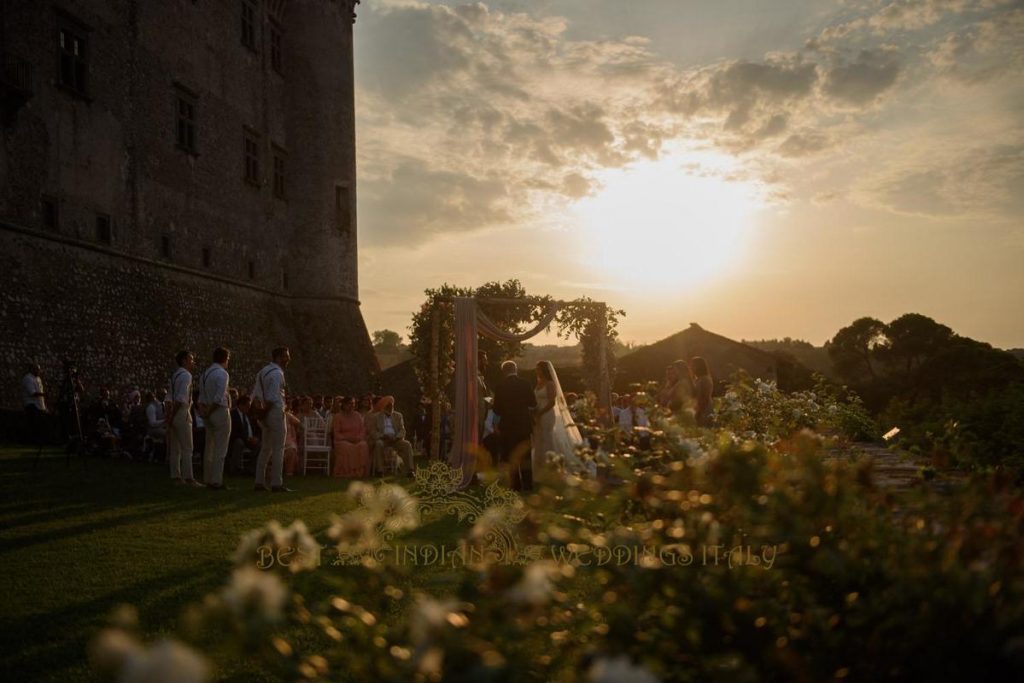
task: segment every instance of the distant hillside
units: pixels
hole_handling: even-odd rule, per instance
[[[523,345],[523,353],[515,359],[521,367],[534,367],[538,361],[549,360],[557,369],[580,366],[582,362],[580,345],[535,345],[527,343]],[[638,346],[631,343],[616,343],[614,349],[616,357],[621,357],[636,350]]]
[[[1008,349],[1007,351],[1012,354],[1020,360],[1024,362],[1024,348],[1015,348],[1013,349]]]
[[[812,371],[820,373],[830,378],[834,378],[835,374],[831,360],[825,347],[818,347],[806,341],[787,337],[783,339],[759,340],[744,340],[743,343],[773,353],[781,352],[791,354],[798,362]]]

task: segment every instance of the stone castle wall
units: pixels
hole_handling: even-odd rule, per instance
[[[232,385],[250,387],[257,370],[268,362],[271,348],[279,344],[291,346],[294,360],[287,373],[288,387],[294,391],[321,393],[361,392],[370,389],[374,364],[365,362],[374,355],[356,302],[294,300],[249,287],[198,277],[185,271],[123,258],[0,225],[0,268],[4,283],[0,314],[4,327],[0,340],[0,404],[12,408],[20,406],[20,380],[28,361],[39,362],[49,391],[58,390],[65,357],[76,363],[87,386],[137,384],[144,389],[166,386],[177,350],[188,348],[196,352],[198,369],[208,365],[213,348],[223,344],[233,350]]]
[[[232,346],[240,379],[262,364],[274,344],[293,345],[295,358],[288,382],[299,391],[344,391],[361,387],[378,367],[358,305],[352,40],[354,0],[210,0],[197,3],[130,0],[57,0],[1,4],[3,51],[32,63],[32,93],[16,107],[5,97],[0,159],[0,393],[4,405],[18,405],[16,386],[27,360],[39,360],[52,387],[64,357],[73,358],[91,382],[161,384],[179,347],[195,347],[202,367],[216,344]],[[59,83],[58,34],[65,26],[86,38],[86,93],[73,92]],[[178,96],[184,91],[195,103],[196,150],[182,150],[176,140]],[[245,134],[257,137],[261,166],[256,183],[245,180]],[[240,38],[244,6],[252,9],[255,44],[247,47]],[[284,158],[286,196],[274,192],[274,155]],[[271,64],[271,35],[280,35],[280,65]],[[101,239],[96,220],[109,216],[111,240]],[[56,221],[47,221],[48,205],[56,208]]]

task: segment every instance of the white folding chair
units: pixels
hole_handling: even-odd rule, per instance
[[[330,454],[331,448],[327,433],[326,422],[318,416],[308,416],[303,418],[304,435],[303,440],[304,449],[303,470],[303,476],[309,467],[322,468],[325,474],[330,474]]]

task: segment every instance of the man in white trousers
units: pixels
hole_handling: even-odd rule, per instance
[[[201,374],[199,392],[199,404],[200,414],[204,416],[206,431],[204,454],[204,482],[210,490],[224,490],[228,489],[223,482],[223,472],[230,441],[231,428],[228,367],[230,359],[230,351],[222,346],[213,351],[213,363]]]
[[[202,487],[194,478],[192,461],[193,447],[191,407],[192,387],[192,373],[195,363],[194,354],[187,350],[177,352],[176,359],[178,367],[172,375],[170,383],[171,413],[168,420],[167,445],[171,479],[176,483]]]
[[[284,399],[285,383],[284,370],[290,362],[290,350],[286,347],[278,347],[272,351],[272,362],[259,371],[251,394],[254,399],[260,399],[268,410],[260,420],[262,432],[262,440],[256,468],[254,489],[258,491],[268,491],[265,479],[268,460],[271,466],[271,486],[269,490],[275,492],[288,492],[293,490],[283,485],[283,453],[286,436],[286,425],[284,411]]]

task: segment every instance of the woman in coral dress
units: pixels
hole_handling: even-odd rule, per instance
[[[367,477],[370,473],[370,456],[363,417],[356,410],[356,403],[354,397],[345,397],[342,402],[341,411],[335,414],[331,422],[331,432],[333,436],[334,452],[334,463],[331,475],[335,477],[354,478]]]
[[[299,400],[294,398],[289,408],[285,413],[286,429],[286,437],[284,451],[284,461],[283,468],[285,476],[292,476],[300,469],[299,438],[299,430],[301,427],[301,421],[295,414],[299,407]]]

